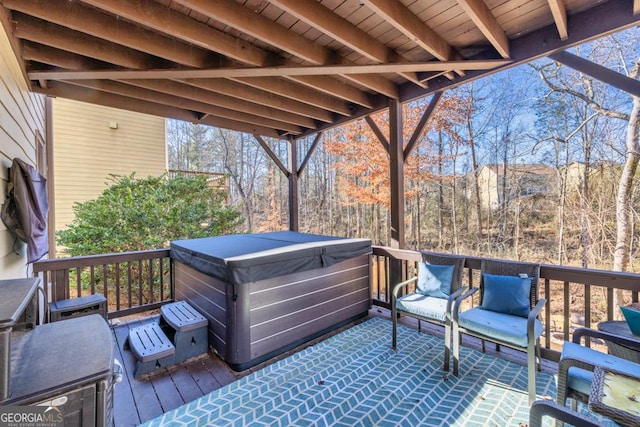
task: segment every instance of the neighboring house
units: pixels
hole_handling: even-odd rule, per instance
[[[18,157],[38,168],[41,174],[46,176],[46,166],[47,162],[45,144],[48,138],[46,129],[47,117],[50,112],[44,96],[29,92],[25,79],[11,47],[5,31],[0,31],[0,164],[0,195],[1,203],[5,203],[8,175],[8,169],[11,165],[13,158]],[[0,220],[0,279],[7,279],[31,275],[31,270],[26,265],[26,256],[24,244],[17,242],[14,247],[15,239]]]
[[[556,177],[556,173],[555,169],[547,165],[541,164],[509,164],[506,168],[506,181],[505,178],[505,169],[503,165],[489,164],[481,167],[478,176],[478,180],[481,204],[484,209],[497,209],[502,203],[505,196],[507,202],[519,196],[545,196],[552,190]],[[504,187],[506,183],[506,190]]]
[[[73,205],[77,202],[83,202],[98,197],[110,183],[109,174],[128,175],[135,171],[135,177],[159,176],[167,172],[167,157],[165,123],[164,118],[64,99],[56,98],[53,102],[53,142],[55,155],[53,160],[55,195],[55,209],[51,209],[55,219],[55,229],[59,230],[67,227],[74,220]]]

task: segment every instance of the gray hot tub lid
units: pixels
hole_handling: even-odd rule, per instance
[[[267,233],[232,235],[175,241],[171,243],[171,257],[207,275],[236,284],[252,282],[278,276],[329,266],[350,258],[371,253],[371,241],[367,239],[355,239],[285,231]]]

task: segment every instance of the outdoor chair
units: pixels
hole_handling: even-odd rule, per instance
[[[571,406],[575,411],[578,401],[585,403],[588,402],[593,381],[595,368],[601,366],[634,377],[640,378],[640,365],[630,360],[601,352],[581,345],[581,338],[593,338],[611,342],[628,349],[630,354],[640,352],[640,341],[587,328],[578,328],[573,333],[573,339],[564,343],[558,368],[557,403],[564,407],[568,398],[572,399]]]
[[[496,342],[498,351],[500,345],[527,352],[529,405],[533,403],[536,397],[536,357],[537,359],[537,369],[540,370],[540,353],[539,338],[543,331],[543,324],[537,317],[547,301],[544,299],[538,299],[539,264],[505,261],[494,261],[484,260],[481,265],[481,275],[479,288],[472,288],[455,301],[452,313],[453,341],[454,375],[458,375],[461,333],[482,339],[482,350],[485,350],[484,340]],[[480,305],[461,312],[461,303],[474,294],[480,290]]]
[[[445,340],[444,370],[449,371],[449,365],[451,338],[451,309],[455,300],[466,288],[462,288],[462,276],[466,257],[461,256],[428,252],[422,251],[422,260],[418,264],[418,271],[417,276],[397,284],[392,289],[392,321],[393,325],[392,342],[392,347],[395,351],[397,344],[397,328],[398,314],[401,313],[418,319],[418,327],[421,331],[421,321],[427,321],[445,327]],[[401,291],[405,290],[411,283],[415,283],[415,292],[399,296]]]

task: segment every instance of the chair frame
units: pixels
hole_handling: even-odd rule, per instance
[[[434,265],[453,265],[454,269],[451,287],[451,293],[447,300],[447,302],[444,322],[406,311],[397,309],[396,302],[401,290],[405,289],[412,283],[417,282],[418,277],[413,277],[397,284],[393,287],[391,295],[392,321],[393,325],[392,340],[392,349],[397,350],[397,325],[399,313],[418,319],[419,332],[421,329],[420,321],[424,321],[438,325],[443,326],[445,330],[445,341],[444,370],[449,372],[450,366],[451,340],[452,323],[451,320],[451,312],[455,299],[461,295],[467,288],[463,286],[462,279],[466,259],[464,256],[458,255],[438,253],[426,251],[421,251],[422,257],[422,262],[426,262]]]
[[[561,359],[558,365],[557,402],[560,406],[565,406],[567,398],[572,398],[572,410],[576,408],[577,400],[584,403],[588,402],[589,396],[572,389],[568,390],[568,371],[570,367],[575,367],[594,372],[597,365],[587,359],[572,357]],[[640,352],[640,343],[629,338],[609,333],[588,328],[578,328],[573,333],[572,342],[581,345],[581,338],[595,338],[621,345],[633,350]],[[612,357],[624,360],[616,356],[610,356]]]
[[[541,427],[543,418],[544,416],[548,416],[562,422],[568,423],[575,426],[586,427],[602,427],[602,424],[587,419],[579,413],[569,409],[554,402],[549,400],[537,400],[531,406],[529,416],[529,427]]]
[[[484,340],[496,343],[498,351],[500,344],[521,351],[527,351],[529,405],[533,404],[536,398],[536,358],[537,360],[537,370],[541,371],[540,337],[534,337],[534,327],[536,319],[546,303],[546,299],[539,299],[539,285],[540,269],[539,264],[499,260],[483,260],[481,266],[481,273],[500,275],[517,276],[525,273],[531,280],[530,299],[530,312],[527,319],[527,347],[521,347],[507,341],[499,340],[475,331],[460,327],[458,322],[461,303],[480,290],[480,304],[482,304],[484,293],[484,280],[481,274],[480,284],[478,288],[474,287],[462,295],[455,301],[452,313],[453,335],[453,341],[454,375],[458,376],[461,333],[478,338],[482,340],[482,350],[484,351]]]

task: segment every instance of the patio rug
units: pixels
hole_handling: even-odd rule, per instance
[[[467,348],[462,349],[459,378],[442,371],[443,353],[443,340],[399,324],[397,353],[391,349],[391,321],[374,317],[330,338],[148,422],[149,426],[171,425],[246,426],[517,426],[528,424],[527,371],[525,366]],[[539,397],[556,395],[554,377],[540,371],[537,376],[537,392]]]

